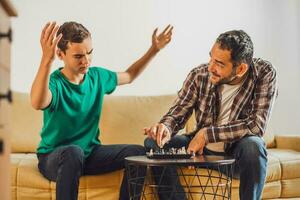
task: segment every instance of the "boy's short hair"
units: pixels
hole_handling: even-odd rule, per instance
[[[60,26],[60,27],[57,32],[57,36],[62,33],[62,37],[58,43],[57,45],[59,49],[65,53],[66,53],[68,42],[80,43],[85,39],[92,36],[91,35],[90,32],[81,24],[76,22],[70,21],[72,22],[66,22]]]

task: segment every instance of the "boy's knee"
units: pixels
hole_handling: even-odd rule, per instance
[[[134,156],[145,155],[146,153],[145,148],[143,146],[139,145],[128,145],[126,148],[126,156]]]
[[[65,146],[62,155],[62,159],[64,163],[70,163],[72,165],[76,165],[81,166],[83,163],[84,157],[84,153],[82,149],[79,146],[75,145]]]

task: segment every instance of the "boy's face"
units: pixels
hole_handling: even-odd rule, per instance
[[[229,50],[221,49],[219,44],[215,43],[211,50],[210,54],[210,58],[208,70],[210,73],[209,79],[212,84],[216,85],[229,83],[235,78],[236,74],[236,71],[237,70],[233,69],[233,65],[231,59],[231,53]]]
[[[66,68],[75,75],[84,74],[86,74],[91,63],[93,47],[92,49],[92,41],[90,37],[89,37],[85,39],[80,43],[73,43],[69,42],[68,44],[68,48],[66,49],[65,53],[58,49],[58,57],[63,61],[65,65],[64,67]]]

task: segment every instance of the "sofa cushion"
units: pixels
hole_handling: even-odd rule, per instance
[[[300,197],[299,187],[300,183],[300,178],[296,178],[294,179],[282,180],[281,182],[282,188],[281,197],[287,198],[291,198],[300,199],[299,197]],[[298,198],[295,198],[296,197]]]
[[[275,198],[279,198],[281,195],[281,181],[275,181],[271,182],[266,182],[263,189],[262,199],[271,199],[275,200]]]
[[[165,95],[163,96],[106,96],[104,102],[100,125],[101,131],[101,141],[106,144],[118,144],[122,143],[139,144],[143,144],[145,137],[143,133],[143,127],[150,126],[158,122],[163,115],[167,112],[175,99],[175,95]]]
[[[281,177],[282,173],[280,160],[271,153],[271,151],[274,149],[268,149],[268,164],[267,173],[266,182],[272,182],[281,180]]]
[[[268,151],[269,155],[275,157],[279,160],[281,168],[281,179],[284,180],[291,179],[300,178],[300,152],[294,151],[295,150],[283,149],[279,149],[275,148],[277,149],[269,149]]]
[[[30,99],[29,94],[13,92],[13,98],[14,100],[12,106],[12,127],[11,132],[12,130],[11,140],[12,152],[35,152],[38,144],[40,140],[40,135],[39,135],[42,125],[42,112],[35,110],[31,107]]]

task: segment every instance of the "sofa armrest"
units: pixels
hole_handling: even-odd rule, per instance
[[[276,147],[276,148],[285,149],[291,149],[300,152],[300,135],[275,135]]]

